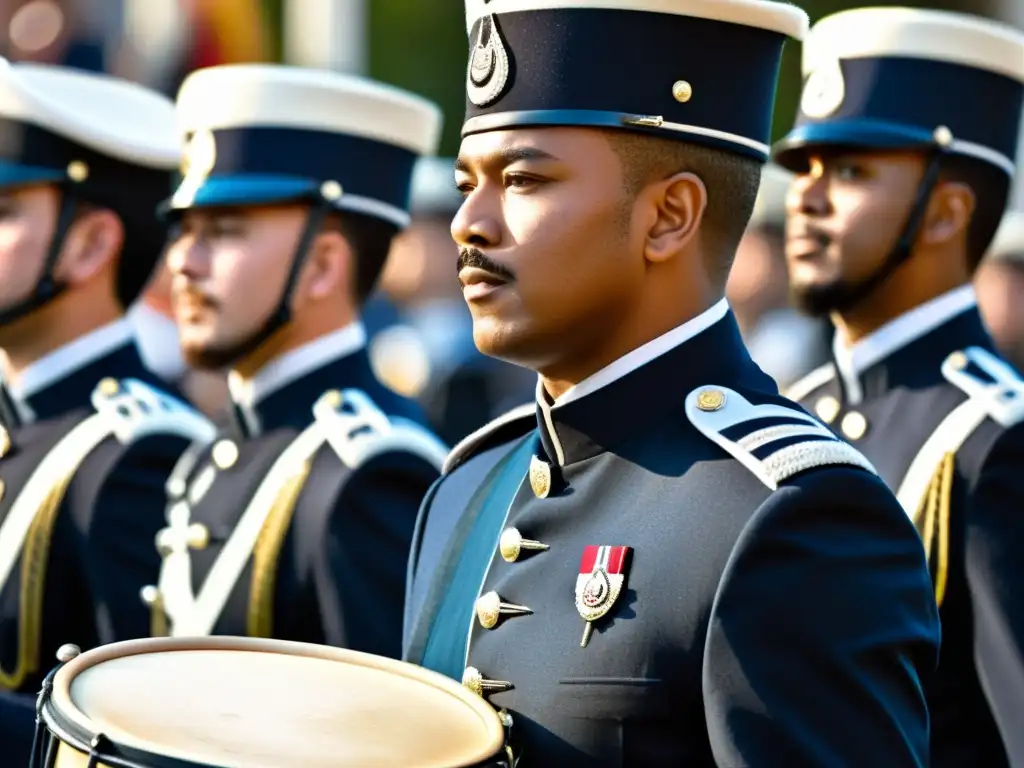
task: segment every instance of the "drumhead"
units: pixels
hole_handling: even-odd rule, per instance
[[[43,719],[58,737],[84,751],[97,733],[105,736],[122,757],[138,761],[140,753],[164,758],[140,763],[147,766],[208,766],[216,768],[319,768],[409,766],[456,768],[483,764],[499,755],[503,746],[503,730],[497,714],[488,703],[451,679],[410,664],[358,652],[308,644],[250,638],[206,637],[142,639],[111,644],[82,654],[58,670]]]

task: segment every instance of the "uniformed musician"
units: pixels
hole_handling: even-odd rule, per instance
[[[155,631],[179,636],[217,634],[260,636],[329,644],[395,657],[400,654],[405,565],[418,505],[439,471],[446,448],[418,422],[418,409],[379,383],[371,371],[358,311],[381,273],[392,237],[408,222],[409,183],[416,158],[433,151],[440,132],[441,112],[430,102],[392,87],[331,72],[262,65],[238,65],[199,70],[184,82],[177,101],[180,128],[189,136],[184,179],[169,204],[181,230],[168,250],[174,306],[186,362],[203,370],[230,367],[231,409],[216,442],[190,450],[169,485],[168,525],[156,542],[164,558],[160,578],[144,596],[154,607]]]
[[[830,315],[837,328],[831,363],[809,375],[788,392],[863,451],[895,493],[922,536],[943,621],[940,668],[925,687],[931,713],[932,766],[999,766],[1024,762],[1024,591],[1024,473],[1024,383],[998,356],[980,317],[970,280],[1003,216],[1015,156],[1024,85],[1024,34],[1001,24],[958,14],[906,9],[860,9],[826,18],[811,31],[804,47],[805,87],[797,124],[775,150],[776,160],[798,173],[788,203],[787,256],[794,298],[810,314]]]
[[[157,574],[161,560],[152,550],[152,540],[163,524],[163,485],[180,454],[194,438],[213,433],[211,423],[161,388],[158,377],[143,365],[124,311],[142,291],[167,236],[155,210],[171,185],[180,154],[171,100],[128,82],[70,69],[0,61],[0,347],[3,351],[0,390],[0,689],[10,693],[0,700],[0,752],[3,765],[26,765],[34,717],[34,696],[60,645],[69,642],[88,647],[149,634],[149,614],[136,595]]]
[[[938,621],[920,540],[894,498],[861,454],[787,399],[749,358],[723,294],[728,267],[753,208],[768,141],[774,89],[783,42],[806,32],[807,16],[790,4],[741,0],[699,4],[653,0],[513,2],[471,0],[467,5],[471,50],[467,76],[468,108],[455,175],[465,200],[451,227],[460,249],[459,276],[480,350],[538,371],[537,402],[492,423],[454,448],[422,511],[411,558],[405,641],[406,659],[461,680],[499,709],[508,728],[510,759],[529,766],[800,765],[926,765],[928,718],[919,680],[937,661]]]

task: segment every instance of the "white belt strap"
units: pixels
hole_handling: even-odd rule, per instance
[[[105,439],[114,432],[115,424],[103,414],[94,414],[78,424],[60,440],[41,461],[15,500],[0,528],[0,592],[5,585],[22,551],[26,538],[38,511],[46,498],[60,479],[74,473],[91,452]]]
[[[165,609],[171,621],[171,637],[208,636],[212,631],[251,556],[265,523],[284,484],[300,470],[326,440],[319,423],[314,423],[297,437],[282,453],[274,463],[243,513],[212,567],[197,596],[192,597],[191,570],[177,567],[173,557],[166,558],[161,568],[159,588],[165,599]],[[187,550],[181,556],[189,557]]]

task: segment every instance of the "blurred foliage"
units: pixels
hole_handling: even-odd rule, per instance
[[[445,127],[441,149],[441,154],[454,155],[457,151],[464,106],[464,77],[468,45],[465,32],[463,0],[366,0],[369,10],[370,76],[406,88],[432,99],[441,105],[445,113]],[[993,13],[994,0],[836,0],[797,0],[797,4],[807,11],[813,23],[826,15],[852,7],[894,5],[958,10],[985,15]],[[789,129],[795,115],[801,87],[799,43],[791,43],[786,46],[779,84],[773,138],[778,138]],[[279,31],[283,0],[262,0],[269,25]],[[280,34],[271,34],[271,38],[280,46]],[[277,61],[281,53],[278,49],[269,58]]]

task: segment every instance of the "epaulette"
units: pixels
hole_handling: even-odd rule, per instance
[[[979,347],[971,347],[953,353],[946,358],[941,368],[944,378],[960,389],[971,399],[977,399],[983,404],[988,415],[1003,427],[1010,427],[1024,420],[1024,382],[1013,368],[994,354]]]
[[[98,415],[106,420],[113,434],[123,444],[130,444],[146,436],[154,434],[170,434],[185,437],[191,440],[207,442],[216,436],[216,427],[210,420],[188,404],[139,380],[131,378],[120,380],[108,378],[102,380],[92,392],[91,401]]]
[[[708,385],[695,389],[686,397],[686,414],[699,431],[721,447],[754,473],[766,485],[774,491],[786,479],[811,468],[833,465],[853,466],[877,474],[870,462],[852,446],[837,437],[803,410],[794,406],[775,404],[753,404],[732,389]]]
[[[443,465],[443,474],[449,473],[474,455],[495,446],[526,434],[537,426],[536,415],[536,404],[526,403],[511,410],[493,420],[464,438],[452,449]]]
[[[799,402],[816,390],[827,383],[835,377],[835,366],[831,363],[827,363],[810,372],[787,388],[783,395],[788,399]]]
[[[410,453],[421,457],[440,469],[448,452],[446,446],[437,438],[414,422],[398,418],[390,418],[362,391],[355,389],[330,390],[321,396],[313,407],[314,417],[328,443],[347,467],[354,469],[373,457],[389,452]]]

